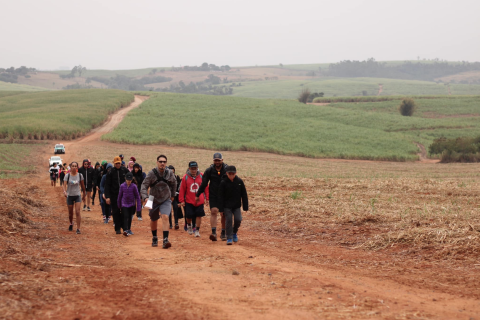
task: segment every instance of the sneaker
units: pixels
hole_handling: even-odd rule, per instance
[[[224,230],[222,230],[220,237],[222,241],[226,241],[227,239],[226,234]]]
[[[83,211],[86,211],[86,205],[83,206]]]
[[[152,247],[157,247],[158,245],[158,237],[154,236],[152,239]]]
[[[179,225],[177,223],[175,226],[175,230],[178,230],[179,229]]]
[[[91,211],[90,207],[87,207],[87,211]]]
[[[76,234],[81,234],[80,229],[77,229],[76,232]]]
[[[227,245],[233,245],[233,240],[231,239],[227,239]]]
[[[195,237],[200,237],[200,234],[198,230],[196,230],[195,233]]]
[[[173,226],[171,225],[168,227],[171,229],[173,229]]]
[[[188,230],[186,222],[184,226],[184,231],[187,231]]]
[[[233,234],[233,242],[238,242],[238,238],[237,234]]]
[[[192,227],[190,224],[188,227],[187,225],[187,230],[188,234],[192,235],[193,233]]]
[[[139,221],[143,221],[142,217],[137,217],[138,222]]]
[[[215,234],[211,234],[209,238],[211,241],[217,241],[217,235]]]
[[[69,225],[69,226],[68,230],[71,231],[73,231],[73,224]]]
[[[171,247],[171,244],[168,240],[168,238],[165,238],[163,241],[163,249],[167,249]]]
[[[105,218],[104,219],[104,223],[107,224],[108,224],[108,222],[109,220]]]
[[[127,231],[129,235],[134,235],[134,233],[130,230]]]
[[[126,231],[123,231],[123,235],[127,237],[129,236],[128,230],[124,230]]]

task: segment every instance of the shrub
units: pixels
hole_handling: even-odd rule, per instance
[[[306,104],[311,93],[309,89],[307,88],[303,88],[299,94],[298,99],[298,101],[303,103]]]
[[[480,136],[476,138],[463,137],[452,139],[440,138],[435,140],[429,147],[429,154],[441,154],[441,163],[458,162],[480,162]]]
[[[414,100],[410,98],[405,98],[407,99],[403,99],[402,102],[399,107],[399,112],[400,110],[401,115],[406,116],[412,116],[415,110],[416,106]]]

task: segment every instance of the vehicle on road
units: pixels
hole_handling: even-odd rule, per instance
[[[53,166],[53,163],[57,162],[55,163],[59,164],[63,164],[63,159],[59,156],[52,156],[49,160],[49,166]]]
[[[65,154],[65,148],[63,144],[56,144],[54,148],[54,154]]]

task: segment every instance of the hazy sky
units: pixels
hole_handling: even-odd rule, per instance
[[[199,65],[203,62],[234,66],[320,63],[344,60],[363,60],[370,57],[380,60],[404,60],[417,58],[480,61],[480,1],[410,0],[338,0],[334,1],[308,0],[285,1],[257,0],[226,1],[222,0],[178,0],[174,1],[154,0],[85,0],[81,1],[37,0],[1,0],[0,28],[1,32],[0,51],[0,67],[25,66],[41,69],[57,69],[62,66],[71,67],[80,63],[89,69],[126,69],[191,65]]]

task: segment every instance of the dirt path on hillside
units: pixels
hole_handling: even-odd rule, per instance
[[[98,202],[91,212],[82,212],[83,225],[81,236],[67,231],[65,199],[58,188],[51,188],[44,172],[28,179],[28,183],[47,192],[43,198],[48,205],[48,214],[36,219],[42,226],[18,235],[18,243],[26,242],[24,247],[11,249],[12,254],[3,260],[0,275],[0,310],[7,319],[51,318],[56,319],[147,319],[378,319],[476,319],[480,317],[480,306],[477,291],[453,287],[435,280],[435,275],[446,271],[434,263],[424,263],[392,257],[385,254],[351,249],[310,240],[308,233],[299,238],[280,237],[262,228],[262,212],[257,211],[253,200],[239,233],[240,241],[231,247],[221,241],[211,242],[208,238],[210,227],[208,217],[203,221],[200,238],[194,238],[182,230],[170,230],[171,249],[151,248],[148,212],[143,209],[144,221],[134,220],[132,228],[135,235],[128,238],[115,234],[112,223],[102,224]],[[66,160],[73,160],[85,154],[90,146],[97,143],[102,134],[112,129],[121,120],[114,114],[107,123],[90,135],[67,143]],[[139,104],[136,96],[136,105],[120,110],[125,113]],[[50,148],[45,148],[44,159],[50,156]],[[10,180],[8,187],[13,188],[17,181]]]

